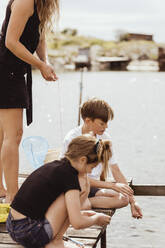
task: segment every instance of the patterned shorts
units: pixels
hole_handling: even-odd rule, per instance
[[[8,231],[13,240],[25,247],[28,248],[41,248],[43,247],[51,241],[53,237],[53,231],[50,224],[47,219],[39,220],[32,220],[31,218],[27,217],[22,219],[16,220],[14,220],[10,212],[6,223],[7,232]]]

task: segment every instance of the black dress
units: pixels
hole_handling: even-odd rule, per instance
[[[26,108],[27,120],[27,126],[32,122],[32,86],[31,67],[30,65],[21,60],[6,48],[5,43],[6,33],[11,13],[11,6],[14,0],[10,0],[7,7],[6,12],[6,16],[2,26],[2,29],[0,35],[0,109],[15,108]],[[34,12],[27,22],[21,37],[20,38],[20,42],[32,53],[34,53],[38,45],[40,36],[39,31],[39,26],[40,22],[37,11],[37,7],[34,1]]]

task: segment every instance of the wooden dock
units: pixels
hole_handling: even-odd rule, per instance
[[[71,241],[65,241],[67,247],[72,248],[76,247],[85,248],[96,248],[97,245],[100,240],[100,247],[102,248],[106,248],[106,227],[93,226],[89,228],[84,229],[76,230],[71,226],[70,226],[67,231],[65,235],[66,236],[72,239],[74,240],[72,241],[78,241],[83,246],[79,245],[79,246],[75,244]],[[1,223],[0,226],[0,248],[22,248],[22,246],[13,241],[9,235],[6,230],[5,224]],[[111,216],[114,214],[115,210],[105,209],[95,209],[95,211],[102,212]]]

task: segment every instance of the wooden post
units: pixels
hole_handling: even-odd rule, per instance
[[[106,248],[106,228],[101,237],[101,248]]]
[[[78,127],[80,124],[80,112],[82,100],[82,96],[83,86],[83,73],[85,69],[85,67],[83,67],[82,69],[81,67],[81,71],[80,69],[81,73],[80,88],[79,102],[79,106],[78,121]]]
[[[165,185],[155,185],[147,184],[143,185],[137,184],[136,185],[132,184],[131,186],[134,191],[134,195],[149,196],[165,196]]]

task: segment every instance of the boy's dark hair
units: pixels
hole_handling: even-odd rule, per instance
[[[83,103],[82,107],[81,108],[81,116],[84,121],[87,118],[91,118],[92,120],[96,119],[100,119],[104,122],[106,123],[110,120],[113,120],[114,117],[114,113],[112,109],[109,105],[108,103],[103,100],[101,100],[97,98],[92,98]]]

